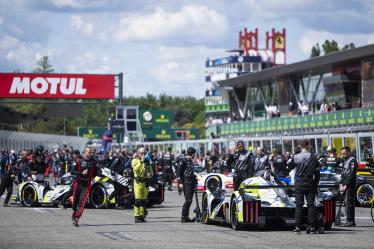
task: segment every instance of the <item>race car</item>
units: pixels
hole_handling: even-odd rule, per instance
[[[208,173],[210,174],[202,175],[202,176],[197,174],[197,181],[198,179],[197,190],[200,191],[205,191],[206,189],[205,183],[207,178],[208,178],[215,175],[221,178],[223,183],[222,190],[226,190],[229,188],[233,188],[233,174],[231,173],[227,175],[216,173]]]
[[[120,184],[122,187],[122,194],[124,198],[125,206],[130,207],[134,202],[132,178],[127,176],[123,176],[119,174],[112,175],[110,169],[106,168],[101,168],[101,176],[97,176],[93,181],[89,197],[89,201],[92,207],[97,208],[109,208],[114,207],[117,201],[117,197],[114,193],[115,189],[114,184]],[[164,200],[164,185],[156,180],[154,178],[149,187],[149,192],[147,202],[147,206],[150,207],[155,204],[161,204]]]
[[[49,184],[47,181],[43,182],[38,182],[33,180],[21,183],[19,187],[19,192],[20,200],[21,204],[28,207],[40,205],[40,204],[57,206],[63,198],[65,194],[69,194],[68,193],[72,187],[73,183],[73,178],[70,173],[66,173],[68,174],[63,175],[55,185],[51,186]],[[66,199],[69,201],[69,198]]]
[[[212,175],[205,180],[206,191],[204,193],[202,199],[202,215],[204,223],[209,224],[215,222],[226,223],[231,224],[233,229],[238,230],[245,226],[263,227],[270,222],[277,222],[273,224],[282,224],[286,226],[295,227],[295,211],[296,205],[294,199],[288,196],[285,190],[293,186],[285,186],[272,176],[267,180],[261,177],[254,177],[244,180],[241,184],[238,191],[234,191],[231,195],[227,195],[223,189],[223,179],[216,175]],[[330,229],[335,219],[335,199],[330,191],[319,192],[315,205],[317,207],[320,226],[321,229]],[[306,221],[307,208],[305,205],[303,213]]]

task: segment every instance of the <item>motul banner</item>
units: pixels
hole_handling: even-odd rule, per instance
[[[71,74],[29,74],[7,73],[0,73],[0,97],[9,98],[35,98],[84,99],[113,99],[115,91],[115,75]]]

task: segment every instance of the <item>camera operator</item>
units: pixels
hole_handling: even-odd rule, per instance
[[[146,212],[146,202],[148,195],[148,186],[147,181],[153,176],[152,172],[150,168],[146,166],[145,161],[145,149],[142,147],[140,147],[134,157],[132,161],[132,165],[134,177],[134,192],[135,200],[134,209],[135,223],[139,223],[146,222],[145,218]]]
[[[304,201],[304,198],[306,198],[308,211],[308,224],[307,233],[311,232],[315,233],[316,230],[315,225],[315,210],[314,203],[317,191],[318,184],[320,179],[320,170],[318,161],[316,156],[310,153],[310,142],[307,140],[302,140],[300,144],[301,152],[295,155],[289,164],[290,169],[295,168],[295,200],[296,204],[295,217],[296,226],[293,232],[296,234],[300,234],[301,230]]]
[[[346,204],[347,212],[346,211],[347,221],[342,226],[348,227],[352,227],[356,226],[355,221],[355,199],[356,177],[358,164],[355,158],[352,156],[350,146],[346,146],[341,149],[343,160],[343,166],[339,188],[340,192],[345,193],[347,202]]]
[[[91,186],[91,181],[94,176],[97,172],[97,162],[94,158],[91,148],[86,147],[83,156],[82,160],[77,159],[75,166],[72,170],[72,175],[75,175],[76,177],[74,184],[73,196],[74,196],[72,208],[73,208],[72,221],[73,219],[73,225],[79,226],[79,220],[83,213],[86,201],[90,192]]]
[[[194,164],[192,160],[194,159],[196,151],[193,147],[189,147],[187,151],[187,154],[186,159],[182,162],[180,172],[181,180],[183,184],[183,186],[185,201],[182,209],[182,213],[181,222],[183,223],[192,222],[194,221],[189,218],[189,212],[193,197],[194,191],[196,187],[197,181],[196,176],[194,170]]]

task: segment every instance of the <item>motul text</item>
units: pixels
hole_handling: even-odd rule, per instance
[[[36,74],[0,73],[0,97],[11,98],[52,98],[89,99],[113,99],[115,91],[115,75],[78,74]]]

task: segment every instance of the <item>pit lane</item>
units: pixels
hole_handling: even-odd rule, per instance
[[[71,220],[71,209],[64,209],[44,207],[28,208],[14,206],[10,207],[3,207],[1,200],[0,213],[0,248],[127,248],[190,248],[307,248],[373,248],[374,242],[374,224],[370,217],[370,208],[356,208],[356,218],[357,227],[351,228],[334,228],[323,235],[295,235],[289,230],[269,227],[259,230],[247,229],[243,231],[233,231],[230,227],[219,225],[209,225],[193,223],[185,224],[180,223],[180,214],[184,199],[175,190],[166,194],[164,204],[149,209],[148,223],[134,224],[132,209],[122,210],[86,209],[80,222],[80,227],[73,227]],[[193,215],[192,210],[196,203],[192,203],[191,218]]]

